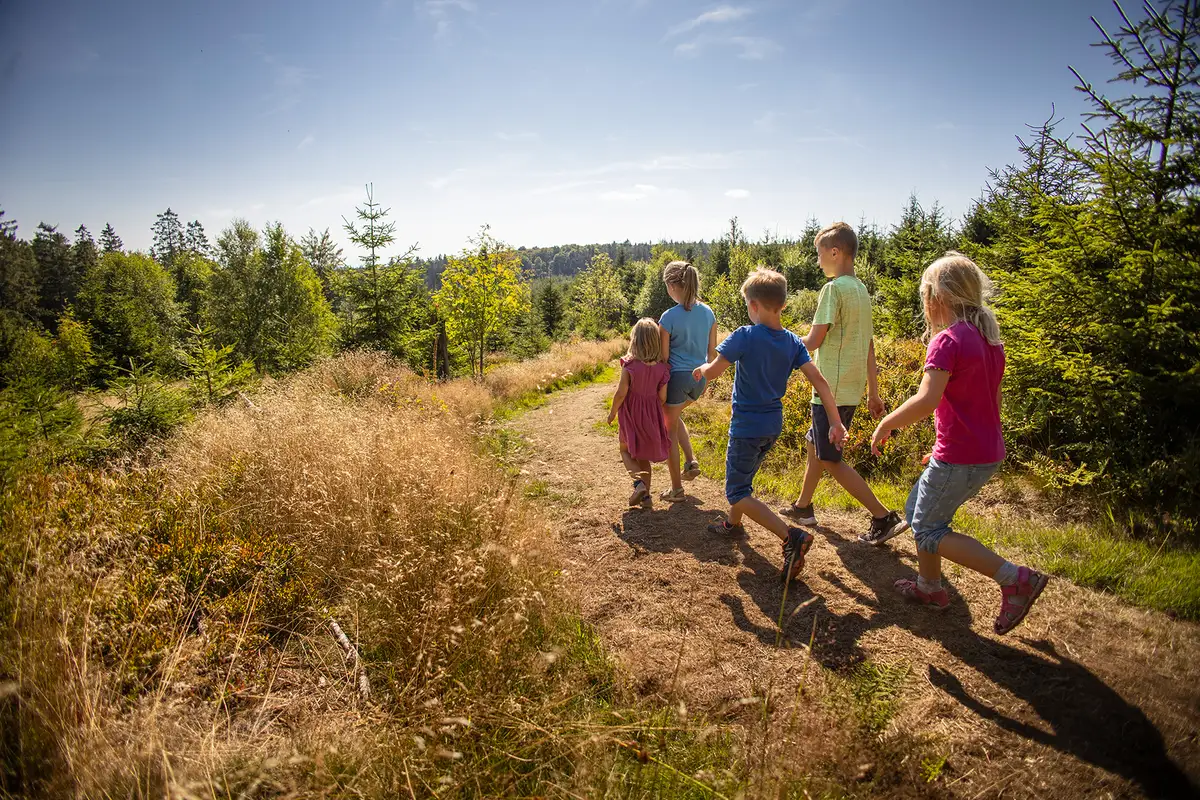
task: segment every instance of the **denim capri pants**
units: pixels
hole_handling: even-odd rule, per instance
[[[1001,463],[966,465],[945,463],[931,457],[924,471],[913,487],[906,503],[905,513],[915,537],[918,550],[936,555],[943,537],[952,531],[951,522],[955,513],[962,504],[976,494],[998,469]]]

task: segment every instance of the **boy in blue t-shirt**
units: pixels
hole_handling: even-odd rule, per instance
[[[738,328],[717,347],[717,358],[695,369],[694,379],[716,380],[731,364],[737,364],[732,401],[732,410],[726,464],[726,497],[731,506],[727,520],[719,520],[708,527],[714,533],[745,536],[742,517],[747,516],[779,537],[783,543],[783,582],[788,583],[801,569],[814,537],[800,528],[790,527],[765,504],[752,496],[754,476],[782,431],[782,400],[792,371],[799,369],[809,380],[830,417],[829,439],[839,450],[846,436],[829,385],[813,363],[802,340],[782,326],[780,316],[787,300],[787,278],[777,272],[759,267],[740,287],[753,325]]]

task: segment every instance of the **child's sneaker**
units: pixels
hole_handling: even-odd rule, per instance
[[[900,579],[893,584],[896,591],[909,600],[917,602],[927,606],[933,611],[945,611],[949,605],[948,592],[943,588],[931,593],[923,592],[918,586],[917,581],[910,579]]]
[[[789,527],[787,540],[783,545],[783,559],[784,565],[781,575],[782,582],[786,584],[792,580],[804,567],[806,554],[813,544],[814,538],[811,534],[799,528]]]
[[[747,535],[743,525],[733,525],[729,523],[727,519],[722,518],[714,521],[707,526],[708,532],[721,536],[732,537],[744,537]]]
[[[870,530],[858,539],[873,546],[878,546],[900,534],[909,528],[909,524],[896,511],[890,511],[885,517],[872,519]]]
[[[678,489],[665,489],[660,494],[660,500],[673,503],[680,502],[686,499],[686,494],[682,487]]]
[[[802,507],[792,503],[780,509],[783,515],[795,521],[798,525],[807,526],[814,526],[817,524],[814,507],[812,503]]]
[[[1049,576],[1021,565],[1018,569],[1018,579],[1016,584],[1002,587],[1002,603],[1000,612],[994,623],[994,630],[997,635],[1002,635],[1011,631],[1022,621],[1049,581]]]
[[[702,473],[698,461],[685,462],[681,477],[684,481],[692,481]]]
[[[643,480],[639,479],[633,482],[634,492],[629,496],[628,506],[631,508],[638,508],[651,499],[649,490]]]

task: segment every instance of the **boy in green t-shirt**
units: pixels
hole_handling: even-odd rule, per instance
[[[873,417],[879,418],[885,410],[878,393],[871,302],[865,286],[854,274],[854,261],[857,250],[857,235],[847,223],[838,222],[820,231],[814,239],[822,272],[831,279],[820,291],[817,308],[810,331],[802,340],[833,391],[841,423],[848,429],[866,388],[868,392],[868,408]],[[881,544],[908,529],[908,523],[898,514],[882,505],[863,478],[843,460],[841,450],[830,443],[828,414],[814,393],[812,409],[812,426],[807,435],[808,455],[802,491],[798,499],[782,511],[803,525],[816,525],[812,498],[824,470],[872,513],[871,528],[859,539],[873,545]]]

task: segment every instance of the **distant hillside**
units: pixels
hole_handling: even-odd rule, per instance
[[[572,276],[584,269],[595,254],[601,252],[606,253],[616,262],[623,251],[628,261],[649,261],[654,247],[660,245],[676,251],[684,258],[698,259],[707,257],[711,248],[711,243],[707,241],[687,242],[633,243],[627,241],[584,245],[571,244],[542,247],[518,247],[517,252],[521,254],[524,269],[533,277]],[[416,260],[417,265],[424,270],[426,285],[433,289],[440,285],[440,276],[445,267],[448,256],[439,255],[433,258]]]

